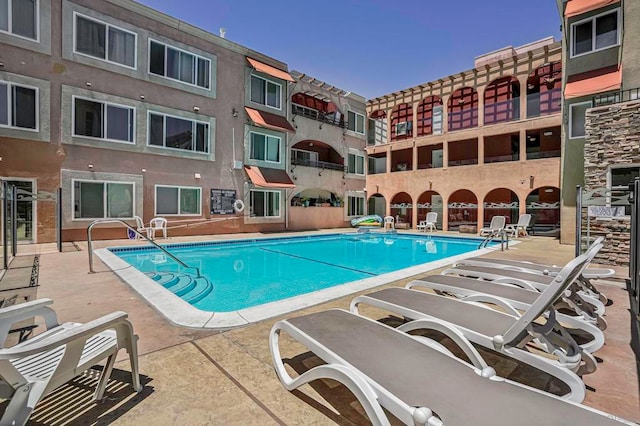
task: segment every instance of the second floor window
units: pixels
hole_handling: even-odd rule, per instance
[[[34,40],[38,40],[38,16],[39,4],[38,0],[0,0],[0,32],[4,32],[18,36]]]
[[[75,52],[90,56],[110,62],[130,67],[135,69],[136,53],[136,34],[99,21],[75,14]]]
[[[572,39],[571,48],[571,55],[576,56],[593,52],[610,47],[615,46],[619,44],[619,29],[618,20],[619,14],[617,9],[615,11],[607,13],[573,24],[571,34]]]
[[[11,127],[37,130],[37,125],[38,98],[36,89],[6,82],[0,81],[0,127],[4,126]]]
[[[254,75],[251,76],[250,98],[252,102],[272,107],[272,108],[281,109],[281,86],[278,84]]]
[[[123,142],[134,142],[134,134],[135,112],[133,108],[121,105],[98,101],[80,98],[74,98],[74,119],[73,132],[75,136],[80,136],[111,140]]]
[[[356,154],[348,153],[348,165],[347,172],[351,174],[364,175],[364,156]]]
[[[251,132],[250,136],[251,138],[251,144],[250,157],[252,160],[256,160],[274,162],[280,162],[279,154],[280,152],[280,138],[263,134]]]
[[[352,111],[348,111],[347,122],[347,129],[355,132],[360,134],[364,134],[364,115],[356,113]]]
[[[154,41],[150,41],[149,66],[149,72],[158,75],[207,89],[210,87],[210,71],[211,63],[209,59]]]
[[[158,113],[149,113],[149,135],[148,144],[152,146],[156,146],[187,151],[193,151],[201,153],[209,153],[209,124],[192,120],[170,116]]]

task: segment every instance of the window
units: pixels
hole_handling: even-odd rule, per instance
[[[174,149],[204,153],[209,153],[209,124],[202,122],[151,112],[149,114],[149,130],[148,145]]]
[[[11,83],[0,81],[0,127],[11,127],[37,130],[38,114],[38,94],[37,89]]]
[[[124,218],[129,219],[134,218],[134,184],[126,182],[74,181],[73,182],[73,191],[74,219]]]
[[[252,102],[272,107],[277,109],[281,109],[281,85],[257,76],[253,75],[251,77],[250,98]]]
[[[149,65],[149,72],[158,75],[207,89],[210,89],[210,75],[211,61],[203,57],[151,40],[150,42]]]
[[[351,174],[364,175],[364,157],[363,155],[348,153],[348,165],[347,172]]]
[[[135,112],[134,108],[105,102],[74,97],[74,117],[73,132],[74,136],[81,136],[125,142],[134,142]]]
[[[434,106],[433,110],[432,123],[432,134],[437,135],[442,134],[443,128],[443,105]]]
[[[38,41],[38,32],[39,0],[0,0],[0,32],[5,32],[14,35]]]
[[[347,129],[355,132],[359,134],[364,134],[364,115],[356,113],[352,111],[348,111],[347,122]]]
[[[585,136],[585,127],[586,119],[585,115],[587,109],[591,108],[591,100],[586,102],[576,103],[570,105],[569,120],[569,124],[570,138],[580,138]]]
[[[571,56],[576,56],[593,52],[610,47],[615,46],[619,44],[619,10],[615,10],[574,24],[572,26],[572,33]]]
[[[74,42],[75,48],[75,52],[104,60],[110,62],[134,68],[136,63],[136,34],[116,27],[106,23],[75,14]]]
[[[629,202],[614,201],[618,198],[626,198],[624,196],[629,194],[629,184],[633,182],[637,177],[640,177],[640,166],[636,165],[637,166],[621,167],[610,168],[610,187],[612,194],[612,206],[619,205],[624,205],[625,211],[625,215],[631,215],[631,206]]]
[[[197,187],[187,187],[165,186],[156,185],[155,204],[155,210],[157,215],[201,215],[201,188]]]
[[[280,152],[280,138],[263,134],[252,132],[250,132],[251,144],[250,159],[263,161],[276,162],[280,162],[279,154]]]
[[[254,190],[250,190],[250,213],[251,217],[280,217],[280,192],[276,191]]]
[[[364,215],[364,197],[356,196],[347,196],[347,216],[360,216]]]

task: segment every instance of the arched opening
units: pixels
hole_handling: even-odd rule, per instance
[[[438,96],[428,96],[419,103],[417,109],[417,135],[422,136],[434,134],[442,134],[442,121],[443,111],[442,107],[443,103],[441,98]]]
[[[560,189],[556,187],[541,187],[530,192],[526,199],[526,211],[532,215],[531,225],[534,235],[542,235],[555,236],[559,235],[560,223]]]
[[[309,189],[306,189],[298,193],[291,198],[291,207],[340,207],[343,201],[333,192],[322,189],[313,188]]]
[[[448,202],[448,231],[458,230],[460,225],[477,225],[477,198],[474,193],[469,190],[462,189],[456,191],[450,195]]]
[[[377,110],[372,112],[369,116],[368,130],[367,137],[367,145],[379,145],[387,143],[387,115],[385,111],[381,110]]]
[[[442,229],[443,202],[442,197],[438,192],[429,190],[423,193],[418,198],[417,204],[418,214],[418,223],[426,219],[427,213],[432,212],[436,212],[438,215],[436,223],[436,228],[440,230]]]
[[[390,206],[391,216],[393,216],[395,220],[396,228],[401,228],[410,229],[412,226],[412,216],[413,202],[411,196],[405,192],[400,192],[393,197]]]
[[[386,201],[383,195],[378,193],[371,195],[368,200],[367,210],[367,214],[372,215],[378,215],[384,217],[386,213]]]
[[[448,113],[448,130],[452,131],[470,128],[478,126],[478,93],[474,88],[468,87],[463,87],[453,92],[449,98],[447,107]]]
[[[484,124],[488,125],[520,119],[520,85],[518,79],[512,76],[507,76],[496,79],[486,86],[484,94]]]
[[[484,226],[488,226],[494,216],[506,216],[506,224],[515,224],[518,222],[519,214],[519,202],[517,194],[506,188],[497,188],[489,192],[485,197],[483,205],[484,209],[484,215],[483,222]]]
[[[291,153],[291,157],[292,173],[295,169],[295,166],[303,166],[342,171],[344,170],[344,159],[341,154],[329,145],[323,142],[315,140],[303,140],[292,146]]]
[[[412,137],[413,133],[413,109],[411,104],[407,103],[403,103],[394,107],[391,114],[391,140],[393,141],[405,139]]]
[[[297,93],[291,96],[292,114],[295,115],[300,115],[315,120],[345,128],[344,118],[343,114],[339,111],[337,106],[333,102],[303,93]]]
[[[527,117],[530,118],[561,112],[562,68],[562,62],[555,62],[542,65],[535,70],[527,79]]]

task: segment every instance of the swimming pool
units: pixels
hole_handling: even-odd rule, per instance
[[[191,314],[200,313],[200,322],[208,314],[226,326],[250,322],[255,317],[262,319],[300,308],[440,267],[465,257],[480,254],[477,249],[480,239],[429,236],[412,234],[359,234],[352,233],[227,241],[164,245],[169,251],[188,265],[199,269],[202,275],[198,278],[194,268],[185,269],[155,247],[117,247],[95,251],[113,270],[174,322],[178,322],[146,296],[174,300],[170,311],[188,310]]]

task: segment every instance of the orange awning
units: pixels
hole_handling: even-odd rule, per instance
[[[568,2],[565,11],[565,17],[569,18],[578,15],[610,5],[614,4],[619,3],[620,0],[572,0]]]
[[[245,169],[250,179],[255,186],[269,188],[295,188],[295,185],[285,170],[253,166],[245,166]]]
[[[294,82],[294,79],[286,71],[280,70],[274,67],[261,62],[251,58],[247,57],[248,61],[255,70],[279,79],[287,81]]]
[[[258,126],[274,130],[294,133],[295,130],[285,117],[247,107],[245,107],[245,110],[254,124]]]
[[[564,98],[573,98],[595,94],[615,90],[619,90],[621,85],[622,74],[621,70],[618,66],[614,66],[571,76],[568,80],[565,87],[564,94]]]

